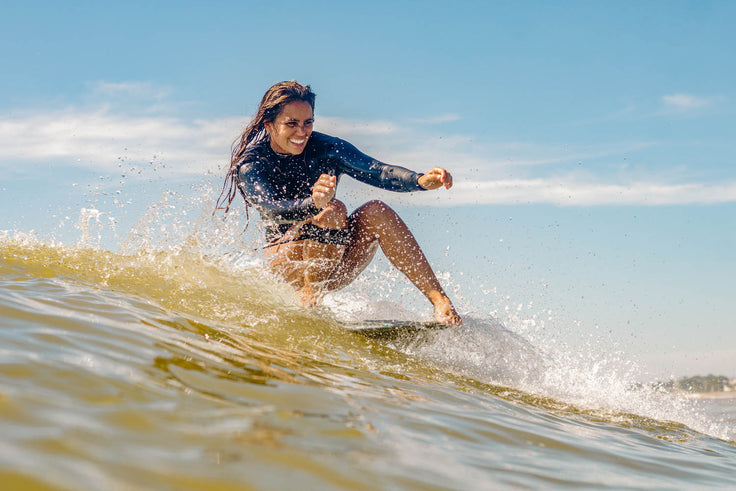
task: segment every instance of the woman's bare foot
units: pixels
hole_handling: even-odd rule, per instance
[[[434,306],[434,318],[436,322],[449,326],[462,325],[462,319],[456,311],[448,298],[445,296],[436,302],[433,302]]]

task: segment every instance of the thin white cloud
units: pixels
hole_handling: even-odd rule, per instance
[[[438,134],[389,121],[362,121],[343,118],[319,117],[317,129],[345,137],[367,153],[385,161],[402,165],[422,171],[438,164],[452,170],[457,185],[447,193],[418,193],[419,197],[410,202],[431,205],[502,204],[543,203],[584,206],[607,204],[653,205],[736,202],[736,182],[706,183],[664,183],[642,179],[626,183],[609,183],[593,174],[571,177],[569,165],[566,176],[539,177],[541,167],[550,176],[549,166],[564,167],[587,157],[606,155],[606,149],[585,149],[587,155],[574,155],[564,146],[478,142],[469,136]],[[230,144],[247,123],[248,116],[190,120],[164,115],[127,115],[106,107],[86,110],[77,109],[9,116],[0,115],[0,167],[22,168],[33,173],[33,164],[85,167],[101,173],[118,171],[120,161],[164,164],[168,172],[180,176],[222,171],[229,159]],[[157,92],[155,88],[130,84],[99,84],[98,89],[111,93]],[[653,143],[632,143],[632,148]],[[615,154],[624,151],[618,145]]]
[[[347,137],[360,135],[364,136],[391,135],[400,130],[400,127],[395,123],[389,121],[379,120],[368,121],[337,117],[317,116],[315,126],[317,130],[327,133],[334,133],[339,131]]]
[[[359,149],[380,160],[420,170],[438,165],[458,171],[466,171],[492,177],[503,175],[503,168],[547,165],[575,159],[563,145],[554,146],[515,142],[491,142],[479,141],[468,135],[440,133],[387,121],[367,121],[329,117],[318,117],[315,129],[330,134],[334,134],[346,139],[356,145]],[[592,154],[578,155],[578,160],[592,157]]]
[[[45,113],[0,119],[0,165],[11,165],[15,161],[36,162],[55,162],[61,164],[82,167],[91,167],[101,171],[113,169],[122,158],[129,161],[148,162],[153,158],[166,163],[183,173],[201,173],[205,170],[226,163],[229,153],[228,142],[232,141],[242,125],[241,118],[225,118],[218,120],[201,120],[187,121],[173,117],[157,116],[130,117],[113,114],[106,110],[86,111],[68,110],[54,113]]]
[[[692,183],[686,184],[665,184],[653,182],[635,182],[627,184],[614,184],[594,182],[581,182],[573,180],[543,179],[520,179],[479,182],[460,182],[449,199],[456,204],[469,204],[542,203],[566,206],[586,206],[616,204],[621,205],[663,205],[686,204],[712,204],[736,201],[736,182],[713,184]]]
[[[437,207],[471,205],[505,205],[548,204],[558,206],[580,206],[623,205],[650,206],[696,204],[713,204],[736,202],[736,181],[718,184],[694,184],[670,185],[652,182],[634,182],[626,185],[595,182],[585,182],[572,179],[504,179],[489,181],[464,180],[461,176],[455,176],[455,185],[449,190],[443,189],[429,193],[417,193],[407,196],[350,184],[346,188],[346,193],[356,201],[371,199],[382,199],[392,202],[400,202],[406,205],[433,206]]]
[[[140,82],[112,82],[99,81],[89,84],[93,96],[98,97],[103,97],[106,99],[113,98],[117,99],[130,97],[147,100],[161,100],[169,96],[171,90],[166,87],[157,86],[150,83]]]
[[[713,98],[700,97],[684,93],[678,93],[676,94],[666,95],[662,97],[662,102],[667,108],[679,111],[685,111],[697,109],[710,105],[714,102]]]
[[[460,121],[461,119],[460,115],[456,114],[442,114],[444,115],[433,116],[422,118],[412,120],[413,123],[425,125],[435,125],[452,122]]]

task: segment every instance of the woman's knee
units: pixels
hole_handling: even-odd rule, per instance
[[[316,215],[312,218],[311,223],[321,228],[338,229],[346,228],[348,224],[348,215],[346,206],[341,201],[333,199]]]
[[[357,217],[367,225],[374,226],[383,226],[394,221],[398,218],[398,214],[388,205],[382,201],[378,200],[373,200],[364,204],[355,211],[353,216]]]
[[[371,216],[383,216],[387,214],[395,215],[395,212],[391,209],[389,205],[380,200],[373,200],[365,203],[356,210],[356,213],[360,213],[365,214]]]

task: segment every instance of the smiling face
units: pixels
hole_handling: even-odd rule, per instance
[[[311,135],[314,120],[312,107],[308,102],[302,101],[295,101],[285,105],[281,111],[272,122],[265,123],[264,126],[270,137],[272,149],[277,153],[295,155],[301,154],[304,150],[308,139]]]

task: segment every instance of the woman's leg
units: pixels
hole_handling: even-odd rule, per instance
[[[305,240],[302,253],[305,264],[303,275],[303,284],[296,294],[297,299],[304,305],[313,307],[319,304],[324,290],[325,283],[334,269],[340,262],[346,249],[344,245],[327,244],[312,240]],[[337,200],[332,200],[320,213],[311,219],[309,223],[318,227],[328,229],[345,229],[348,225],[347,209],[343,203]]]
[[[321,243],[313,240],[299,240],[288,242],[267,248],[264,254],[274,272],[298,289],[295,295],[296,299],[305,306],[314,306],[319,303],[324,284],[332,271],[340,261],[345,250],[345,246]],[[296,225],[281,240],[288,239],[290,234],[296,236],[301,225],[309,223],[321,228],[334,229],[343,229],[347,227],[347,210],[343,202],[333,200],[315,216],[303,223]]]
[[[372,259],[379,245],[384,254],[394,266],[406,276],[434,306],[434,316],[437,321],[452,325],[460,324],[462,321],[444,292],[430,265],[413,235],[397,213],[381,201],[371,201],[358,208],[348,219],[351,232],[350,240],[340,262],[332,272],[326,286],[326,290],[338,290],[348,285],[365,269]]]

